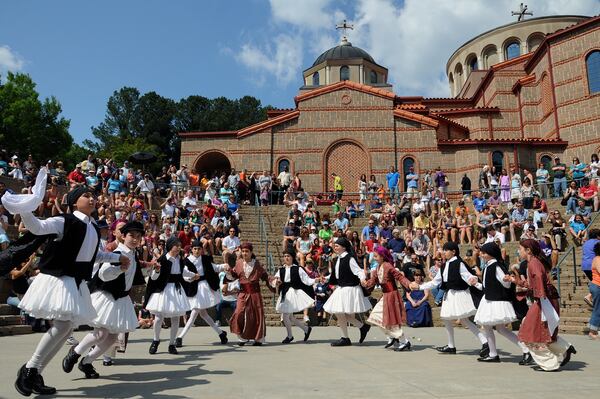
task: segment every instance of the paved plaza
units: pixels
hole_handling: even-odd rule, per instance
[[[459,355],[442,355],[435,352],[432,346],[445,344],[445,330],[440,328],[405,329],[413,342],[413,352],[399,353],[383,349],[384,335],[373,328],[365,344],[342,348],[331,348],[328,342],[339,337],[339,330],[334,327],[314,328],[309,344],[299,342],[284,346],[279,343],[285,336],[285,328],[269,328],[267,332],[268,345],[261,347],[245,347],[216,345],[217,338],[209,327],[197,327],[190,331],[178,356],[168,355],[165,341],[168,331],[163,329],[163,340],[157,355],[151,356],[147,352],[152,336],[150,330],[139,330],[132,334],[126,354],[117,354],[116,365],[106,368],[98,360],[95,365],[102,378],[95,380],[86,380],[76,367],[71,374],[65,374],[60,367],[61,358],[67,353],[68,346],[53,360],[44,373],[45,380],[59,389],[56,397],[75,398],[290,398],[386,398],[390,397],[421,398],[575,398],[596,397],[600,388],[600,345],[584,336],[566,336],[579,351],[570,364],[559,372],[545,373],[519,366],[517,349],[502,337],[497,337],[503,364],[481,364],[476,361],[477,342],[467,330],[457,329],[456,336]],[[17,370],[30,354],[40,338],[39,334],[0,338],[2,357],[0,398],[20,398],[13,386]],[[351,329],[351,338],[356,340],[359,331]],[[79,339],[85,333],[79,332],[74,335]],[[302,334],[296,330],[296,338],[301,339]]]

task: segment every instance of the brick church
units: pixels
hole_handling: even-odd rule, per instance
[[[332,171],[341,176],[347,192],[355,192],[360,174],[375,175],[380,183],[391,165],[397,167],[403,177],[412,165],[419,172],[440,166],[449,176],[450,190],[458,190],[462,174],[467,173],[476,186],[478,173],[482,166],[533,168],[539,162],[548,163],[557,155],[569,165],[570,157],[577,156],[588,163],[591,153],[599,152],[600,140],[600,17],[568,16],[551,16],[523,20],[505,25],[479,35],[458,48],[449,59],[446,69],[452,98],[442,98],[396,95],[388,81],[388,69],[376,62],[366,51],[354,46],[344,37],[341,44],[323,52],[303,74],[303,85],[294,99],[295,108],[269,111],[267,120],[236,131],[181,133],[181,163],[201,171],[223,171],[231,168],[278,173],[286,165],[293,174],[299,174],[307,191],[318,192],[332,190]]]

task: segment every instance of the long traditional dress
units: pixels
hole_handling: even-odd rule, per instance
[[[511,198],[510,187],[510,177],[507,175],[501,175],[500,178],[500,191],[501,191],[500,195],[501,201],[505,203],[510,202]]]
[[[237,298],[237,304],[236,309],[231,318],[230,323],[231,332],[237,335],[244,340],[253,340],[256,342],[263,342],[266,332],[266,328],[262,295],[261,295],[259,282],[262,280],[267,283],[267,287],[272,291],[275,290],[269,285],[272,279],[256,259],[246,262],[239,258],[235,267],[228,274],[228,279],[232,280],[239,279],[240,291]]]
[[[429,327],[433,326],[432,313],[431,307],[429,302],[425,301],[419,306],[415,308],[408,300],[405,304],[406,305],[407,325],[411,327]],[[425,292],[421,290],[410,291],[410,295],[413,300],[418,301],[422,299],[425,295]]]
[[[555,287],[550,282],[543,264],[537,258],[532,258],[528,263],[527,273],[529,289],[529,293],[533,300],[528,312],[522,323],[518,336],[520,341],[526,344],[529,349],[534,360],[541,368],[547,371],[555,370],[559,368],[565,354],[569,348],[570,344],[558,336],[558,327],[551,334],[549,330],[547,321],[542,321],[542,298],[547,298],[558,315],[560,310],[559,303],[559,297]]]
[[[388,262],[384,262],[371,272],[370,278],[367,282],[367,288],[371,288],[378,284],[382,287],[383,295],[371,312],[369,317],[366,322],[370,324],[381,328],[388,337],[399,339],[404,335],[401,325],[406,324],[406,311],[396,283],[397,280],[408,291],[410,282],[407,278]]]

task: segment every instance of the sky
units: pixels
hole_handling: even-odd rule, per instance
[[[134,86],[143,93],[153,91],[177,101],[190,95],[237,98],[247,95],[257,97],[263,104],[283,108],[295,107],[293,99],[302,83],[302,71],[310,66],[319,54],[339,43],[341,35],[334,26],[345,18],[356,28],[348,34],[350,42],[371,54],[377,63],[389,69],[389,79],[397,95],[450,96],[444,67],[450,55],[466,41],[485,31],[516,20],[509,12],[519,8],[520,1],[502,0],[141,0],[104,0],[100,1],[58,0],[51,1],[3,0],[0,9],[0,75],[5,76],[7,71],[27,73],[33,78],[42,97],[55,96],[63,106],[63,116],[71,120],[70,131],[77,143],[92,138],[91,127],[103,122],[109,95],[124,86]],[[536,17],[547,15],[600,15],[600,0],[530,0],[525,2]]]

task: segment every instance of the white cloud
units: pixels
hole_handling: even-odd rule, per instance
[[[273,18],[276,22],[284,24],[290,24],[302,30],[314,30],[331,28],[333,14],[332,16],[327,9],[332,0],[302,0],[298,1],[286,0],[270,0],[271,10]]]
[[[21,56],[15,52],[7,45],[2,45],[0,48],[0,75],[4,76],[7,71],[16,72],[20,71],[23,69],[25,62]]]

